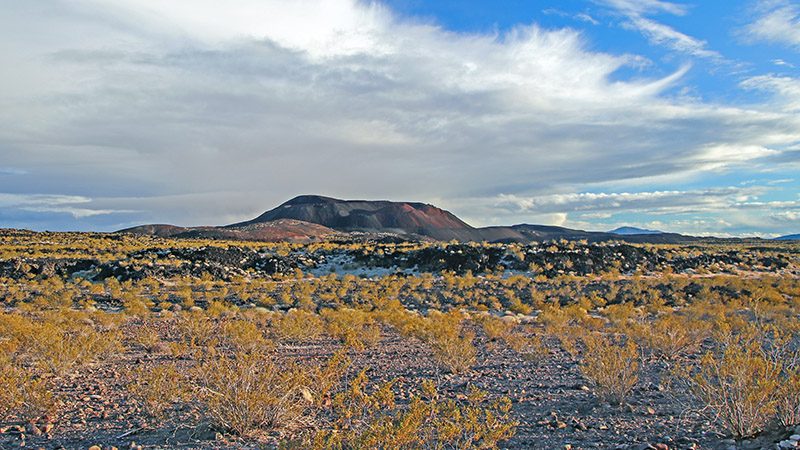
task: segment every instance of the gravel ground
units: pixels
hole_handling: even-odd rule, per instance
[[[513,415],[520,423],[515,437],[503,444],[503,448],[546,449],[646,449],[652,448],[689,449],[728,449],[731,445],[707,421],[686,411],[681,399],[673,397],[661,384],[660,377],[667,369],[663,363],[645,363],[639,383],[626,405],[616,406],[601,403],[593,394],[573,357],[559,349],[552,349],[550,356],[534,361],[526,360],[512,350],[488,343],[480,334],[476,340],[479,351],[478,362],[470,372],[457,376],[446,374],[437,367],[424,343],[403,337],[386,328],[381,344],[359,353],[351,352],[353,363],[348,377],[368,366],[370,379],[375,382],[399,378],[396,388],[401,403],[423,379],[435,379],[443,395],[452,396],[465,392],[470,384],[490,392],[490,396],[509,396],[513,402]],[[0,448],[23,448],[70,449],[88,448],[95,444],[105,449],[115,446],[121,449],[132,448],[132,443],[147,448],[270,448],[280,437],[268,436],[258,441],[240,441],[221,436],[188,411],[171,411],[169,417],[161,421],[150,420],[126,397],[124,387],[128,373],[133,367],[157,364],[164,356],[126,352],[100,366],[89,367],[63,380],[57,396],[62,399],[58,414],[52,418],[53,430],[38,437],[29,426],[23,439],[13,428],[0,435]],[[334,341],[322,339],[305,345],[285,345],[278,348],[277,355],[310,360],[321,360],[331,355],[339,347]]]

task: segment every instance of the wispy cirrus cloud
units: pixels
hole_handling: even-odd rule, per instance
[[[665,47],[677,52],[691,56],[716,60],[722,60],[722,55],[715,51],[708,48],[707,42],[688,35],[677,30],[648,16],[661,13],[676,15],[683,15],[687,13],[687,6],[672,2],[657,0],[595,0],[596,3],[612,8],[625,18],[623,26],[639,31],[643,35],[653,44]]]
[[[595,18],[587,12],[581,12],[573,13],[567,12],[557,8],[548,8],[541,11],[547,15],[552,15],[556,16],[569,18],[573,19],[577,21],[588,23],[592,25],[599,25],[600,21]]]
[[[0,176],[5,175],[24,175],[28,173],[28,171],[22,169],[11,167],[0,167]]]
[[[754,20],[745,27],[743,31],[744,35],[751,40],[779,44],[800,50],[800,3],[784,0],[759,0],[754,9]]]
[[[25,194],[18,194],[0,193],[0,207],[5,209],[40,213],[60,213],[67,214],[77,219],[85,218],[94,216],[137,212],[131,210],[109,209],[102,209],[89,207],[93,200],[85,196],[63,195]]]
[[[480,200],[480,202],[511,214],[538,213],[579,213],[596,214],[637,211],[658,214],[704,212],[726,209],[736,205],[744,205],[755,200],[766,191],[765,187],[731,187],[684,191],[601,192],[589,192],[556,194],[536,196],[525,196],[510,194],[502,194]],[[800,203],[790,202],[786,207],[799,207]]]
[[[786,111],[800,111],[800,78],[796,78],[785,76],[780,76],[772,74],[751,77],[744,80],[741,84],[742,88],[765,91],[773,95],[773,104]]]

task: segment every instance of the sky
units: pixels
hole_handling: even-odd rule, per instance
[[[115,230],[139,224],[218,225],[249,219],[299,194],[319,194],[341,198],[422,201],[446,208],[474,226],[532,223],[603,231],[624,225],[697,235],[769,237],[800,232],[800,0],[483,0],[242,0],[223,2],[212,0],[0,0],[0,226],[41,230]]]

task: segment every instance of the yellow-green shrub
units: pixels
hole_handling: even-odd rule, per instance
[[[590,333],[583,337],[584,350],[580,367],[583,374],[593,385],[596,393],[600,398],[613,404],[622,404],[638,381],[639,361],[639,355],[637,347],[633,341],[629,339],[624,342],[619,342],[598,333]]]
[[[485,392],[470,387],[466,400],[460,403],[450,399],[441,400],[433,383],[429,380],[422,383],[422,396],[413,396],[407,404],[402,406],[396,403],[392,382],[383,384],[368,392],[366,375],[364,371],[351,382],[350,389],[336,396],[333,405],[334,424],[333,429],[324,429],[286,446],[291,448],[326,449],[422,449],[426,448],[481,449],[496,449],[499,443],[512,437],[518,423],[511,418],[511,401],[506,398],[491,401],[487,400]]]
[[[187,397],[186,380],[179,370],[172,364],[162,364],[154,367],[143,367],[134,371],[132,375],[132,381],[128,386],[128,392],[147,413],[156,418],[162,418],[169,407]]]
[[[380,341],[381,335],[380,327],[373,317],[368,313],[360,310],[346,308],[338,310],[326,309],[321,312],[321,317],[325,320],[327,332],[333,337],[339,340],[346,346],[360,351],[369,346],[374,346]]]
[[[283,314],[275,314],[271,316],[269,331],[277,338],[281,340],[298,341],[306,341],[318,338],[324,332],[324,323],[320,317],[316,314],[302,310],[293,309]]]
[[[463,326],[464,318],[461,312],[455,310],[447,313],[432,313],[428,318],[427,328],[425,332],[424,339],[432,348],[434,359],[444,368],[453,373],[461,373],[470,369],[475,363],[477,352],[473,343],[474,333]]]

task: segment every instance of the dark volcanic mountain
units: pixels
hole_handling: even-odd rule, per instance
[[[294,198],[252,220],[220,227],[213,226],[188,228],[169,225],[144,225],[127,229],[120,232],[170,237],[306,242],[335,238],[435,240],[446,241],[455,240],[463,242],[527,242],[563,239],[595,242],[617,240],[646,243],[679,243],[695,241],[697,238],[671,233],[645,234],[619,234],[578,230],[554,226],[522,224],[511,226],[501,226],[477,228],[471,226],[449,212],[428,204],[413,202],[346,200],[314,195],[302,195]]]
[[[480,232],[449,212],[428,204],[420,203],[381,201],[343,200],[313,195],[305,195],[296,197],[250,221],[230,225],[224,228],[235,228],[282,219],[290,219],[319,224],[340,231],[388,232],[402,234],[413,234],[446,241],[454,239],[464,241],[481,240]]]
[[[782,236],[780,237],[774,239],[776,240],[786,240],[784,241],[793,240],[800,240],[800,234],[793,234],[791,235]]]

